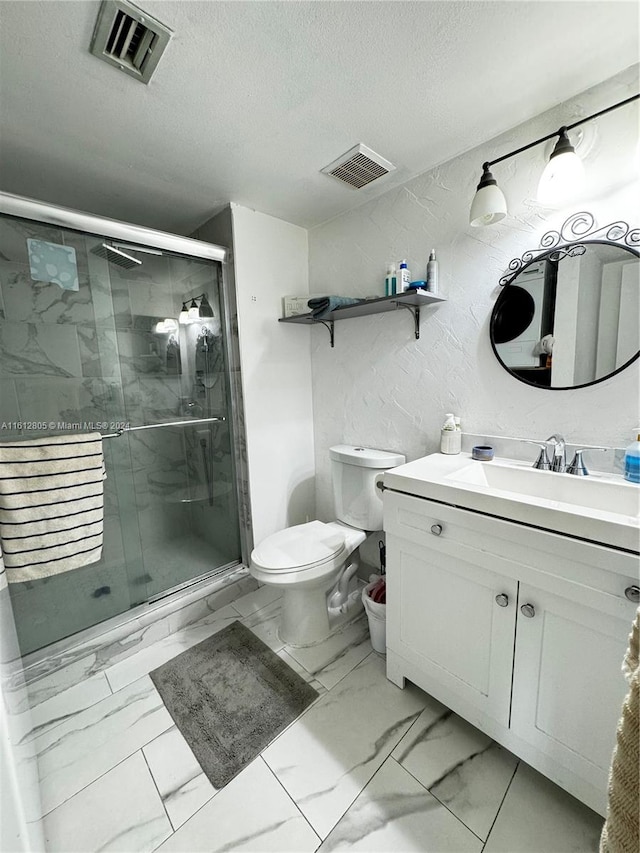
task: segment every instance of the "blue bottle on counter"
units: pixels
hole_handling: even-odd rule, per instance
[[[640,432],[636,441],[631,444],[626,448],[624,461],[625,463],[625,471],[624,476],[627,481],[640,484]]]

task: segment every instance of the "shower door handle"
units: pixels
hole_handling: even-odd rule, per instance
[[[130,427],[123,427],[114,433],[101,434],[103,439],[108,438],[119,437],[126,433],[150,429],[155,429],[173,427],[193,426],[199,424],[207,424],[227,421],[224,416],[194,419],[185,419],[166,423],[148,424]]]

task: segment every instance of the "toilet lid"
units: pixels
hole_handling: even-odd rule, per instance
[[[345,540],[343,534],[318,520],[304,524],[294,526],[278,532],[268,537],[255,548],[252,554],[252,560],[263,569],[280,570],[288,570],[300,567],[308,567],[325,562],[338,555],[344,548]]]

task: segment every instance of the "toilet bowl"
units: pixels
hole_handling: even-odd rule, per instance
[[[279,633],[283,642],[296,647],[313,645],[325,639],[340,620],[340,613],[330,614],[327,597],[347,567],[349,557],[365,539],[365,533],[338,522],[327,523],[313,521],[280,531],[264,540],[252,553],[251,574],[261,583],[282,588],[283,597]],[[334,615],[333,624],[329,619]]]
[[[366,531],[379,530],[382,526],[382,496],[375,484],[380,472],[405,462],[404,455],[383,451],[340,445],[330,449],[333,470],[334,502],[339,520],[330,522],[312,521],[276,532],[261,542],[252,552],[250,572],[259,582],[282,589],[280,639],[293,647],[311,646],[323,641],[337,628],[356,617],[363,608],[357,579],[358,559],[357,550],[366,538]]]

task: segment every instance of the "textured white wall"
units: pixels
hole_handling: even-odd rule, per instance
[[[584,193],[570,206],[558,211],[542,208],[535,200],[538,179],[551,148],[544,144],[494,167],[494,173],[507,198],[510,214],[502,223],[479,230],[468,226],[469,207],[481,172],[481,164],[635,93],[638,82],[638,65],[564,104],[362,206],[309,231],[309,291],[359,296],[382,293],[386,262],[408,257],[413,279],[423,278],[430,248],[436,248],[440,266],[440,291],[449,301],[423,311],[420,340],[414,340],[412,317],[405,311],[335,323],[336,345],[331,350],[325,328],[297,329],[297,334],[311,334],[318,518],[331,518],[330,468],[326,448],[337,442],[355,443],[404,452],[410,460],[437,450],[443,414],[451,410],[461,416],[463,431],[537,438],[561,431],[571,442],[626,446],[640,418],[638,363],[596,386],[567,392],[533,388],[509,376],[495,359],[489,340],[489,318],[499,291],[497,284],[512,258],[537,247],[544,232],[562,224],[569,214],[586,209],[593,213],[599,226],[623,218],[635,227],[640,226],[637,135],[638,102],[585,125],[583,156],[588,178]]]
[[[313,422],[310,356],[308,334],[304,329],[276,323],[282,312],[282,296],[308,293],[308,251],[306,230],[278,219],[234,204],[232,208],[234,255],[244,402],[247,437],[247,451],[254,540],[256,544],[266,536],[282,528],[314,518],[315,506]]]

